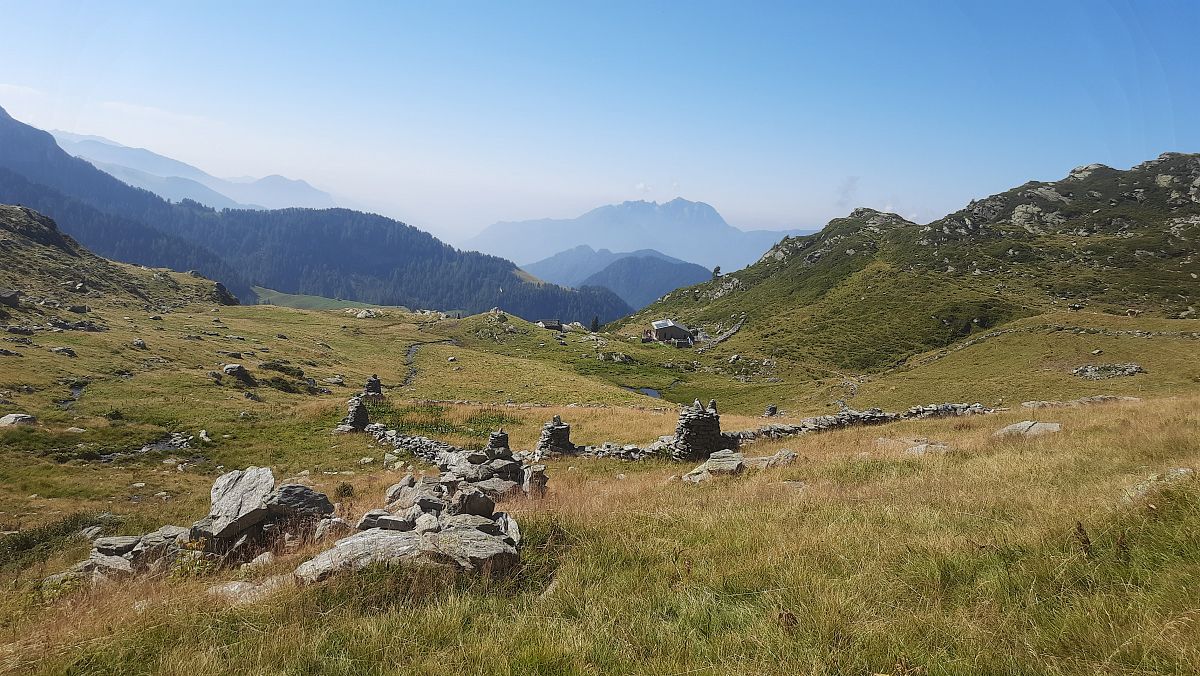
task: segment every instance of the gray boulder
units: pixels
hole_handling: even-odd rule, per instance
[[[36,417],[28,414],[20,413],[13,413],[0,417],[0,427],[35,425],[37,421]]]
[[[139,542],[140,536],[111,536],[96,539],[93,544],[93,549],[100,554],[107,556],[120,556],[132,551]]]
[[[248,528],[265,520],[268,515],[266,500],[271,493],[274,485],[274,476],[269,468],[250,467],[244,470],[235,470],[218,477],[210,492],[211,506],[209,515],[193,525],[193,538],[232,539]]]
[[[458,492],[452,500],[449,506],[448,513],[452,515],[468,514],[484,517],[491,517],[494,512],[495,502],[482,490],[472,487]]]
[[[515,566],[519,561],[519,555],[515,547],[504,540],[472,528],[444,530],[428,536],[433,545],[431,554],[439,558],[449,559],[463,569],[494,575],[506,572]]]
[[[356,529],[362,531],[378,527],[379,518],[390,517],[391,513],[384,509],[373,509],[364,514],[356,525]]]
[[[472,486],[482,491],[495,502],[522,492],[522,485],[516,482],[503,479],[497,477],[473,483]]]
[[[284,484],[273,491],[265,500],[265,505],[272,517],[293,518],[302,517],[319,518],[324,515],[331,514],[334,510],[333,506],[326,495],[302,484]]]
[[[296,579],[303,583],[313,583],[324,580],[337,573],[360,570],[371,564],[396,564],[401,563],[439,565],[429,557],[428,546],[420,534],[413,531],[401,531],[372,528],[339,540],[331,548],[300,565],[295,572]]]

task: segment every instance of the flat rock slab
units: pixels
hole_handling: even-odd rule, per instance
[[[18,426],[25,425],[35,425],[37,421],[36,417],[28,414],[20,413],[13,413],[0,417],[0,427]]]
[[[997,437],[1010,436],[1020,436],[1031,437],[1051,433],[1061,432],[1061,423],[1050,422],[1028,421],[1028,420],[1012,424],[998,430],[992,435]]]
[[[295,571],[296,580],[305,583],[318,582],[338,573],[360,570],[372,564],[422,563],[435,564],[429,557],[428,546],[421,535],[413,531],[402,531],[371,528],[335,542],[334,546],[302,564]]]

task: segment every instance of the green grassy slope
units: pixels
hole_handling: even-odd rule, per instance
[[[652,319],[668,316],[702,327],[714,335],[744,313],[749,318],[745,328],[718,351],[725,354],[750,352],[862,371],[883,368],[912,355],[979,333],[1006,321],[1074,305],[1123,315],[1130,308],[1156,316],[1194,318],[1200,261],[1195,254],[1200,231],[1200,155],[1169,154],[1124,172],[1105,167],[1082,168],[1060,182],[1028,184],[972,204],[967,208],[924,226],[868,209],[856,209],[848,218],[836,219],[817,235],[784,239],[753,266],[720,279],[679,291],[619,323],[620,330],[634,334]]]

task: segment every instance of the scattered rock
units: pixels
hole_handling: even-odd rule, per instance
[[[1061,431],[1061,424],[1053,422],[1023,421],[1003,427],[992,435],[997,437],[1010,436],[1020,436],[1031,437],[1051,433],[1056,433]]]
[[[1185,480],[1190,479],[1195,476],[1194,468],[1176,467],[1161,473],[1157,473],[1127,489],[1123,497],[1124,502],[1134,502],[1165,486]]]
[[[0,427],[21,426],[28,426],[35,425],[37,421],[36,417],[28,414],[20,413],[13,413],[0,417]]]
[[[72,348],[68,347],[53,347],[49,349],[53,353],[73,358],[77,356],[75,352]]]

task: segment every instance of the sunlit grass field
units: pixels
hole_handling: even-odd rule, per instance
[[[362,321],[340,310],[194,306],[152,320],[124,306],[93,310],[112,330],[100,333],[41,333],[0,365],[1,410],[37,414],[38,427],[0,430],[0,528],[20,533],[0,540],[0,669],[29,673],[539,673],[758,674],[1193,673],[1199,670],[1200,488],[1194,478],[1156,487],[1145,498],[1124,500],[1126,489],[1170,468],[1200,466],[1200,342],[1182,335],[1193,322],[1065,314],[1015,321],[1016,331],[870,373],[832,373],[782,360],[761,371],[762,355],[705,354],[572,331],[560,346],[555,335],[509,316],[445,320],[389,309]],[[758,427],[767,403],[779,404],[784,422],[837,410],[835,401],[894,410],[943,400],[1001,403],[1013,410],[989,416],[911,422],[752,444],[745,452],[764,456],[784,447],[799,453],[796,464],[694,487],[672,479],[693,467],[660,460],[630,463],[579,458],[552,461],[548,497],[509,504],[526,536],[521,569],[509,578],[490,580],[381,569],[305,589],[286,588],[257,604],[231,606],[204,591],[213,583],[288,573],[314,550],[283,552],[270,568],[142,580],[45,596],[35,583],[87,555],[80,525],[101,523],[109,533],[142,533],[167,523],[187,525],[207,512],[209,486],[221,471],[253,464],[271,466],[278,480],[299,475],[327,494],[344,494],[342,512],[350,519],[381,504],[383,491],[403,473],[382,468],[385,449],[365,435],[331,436],[349,397],[375,372],[389,395],[371,414],[390,428],[478,447],[494,427],[509,431],[514,448],[532,448],[545,421],[560,414],[577,444],[646,443],[675,429],[677,402],[717,397],[725,430]],[[1069,369],[1091,361],[1141,362],[1148,373],[1100,382],[1075,379]],[[1092,394],[1138,395],[1142,401],[1066,409],[1022,410],[1024,399],[1065,399]],[[1063,423],[1064,432],[1034,439],[997,439],[991,433],[1007,423],[1032,418]],[[194,436],[190,450],[133,452],[172,431]],[[208,375],[230,361],[242,362],[257,380],[254,386]],[[950,445],[945,455],[909,456],[903,450],[920,436]],[[1166,331],[1154,338],[1089,334],[1086,329]],[[331,394],[305,393],[295,368]],[[663,400],[622,387],[661,387]],[[74,359],[48,352],[56,344],[74,348]],[[1069,323],[1077,330],[1045,331],[1037,326]],[[596,354],[628,354],[623,364]],[[409,460],[417,473],[434,468]]]

